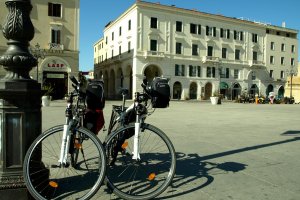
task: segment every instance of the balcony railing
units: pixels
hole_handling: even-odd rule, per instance
[[[49,50],[64,50],[64,45],[62,44],[53,43],[49,43]]]
[[[160,58],[166,57],[165,56],[164,52],[152,51],[144,51],[143,57],[144,55],[145,59],[149,57]]]
[[[210,62],[220,62],[220,61],[219,57],[207,56],[203,56],[202,59],[203,63]]]
[[[249,63],[250,67],[257,67],[264,66],[265,65],[263,61],[251,60],[249,60]]]

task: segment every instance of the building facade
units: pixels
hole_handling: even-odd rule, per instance
[[[30,46],[29,48],[33,55],[37,57],[39,62],[37,67],[34,67],[30,73],[31,77],[43,85],[51,85],[54,89],[51,95],[52,95],[53,99],[61,99],[72,89],[71,84],[68,78],[71,74],[77,76],[79,68],[79,0],[56,0],[54,1],[30,0],[33,7],[30,16],[35,29],[35,34],[34,39],[30,42]],[[0,18],[3,22],[8,12],[8,11],[5,5],[5,1],[1,1],[0,6]],[[1,55],[6,51],[7,47],[6,43],[7,41],[1,33],[0,35],[0,53]],[[0,69],[0,77],[4,77],[5,73],[3,68]],[[0,25],[1,31],[3,25]]]
[[[172,98],[177,99],[207,99],[215,92],[221,93],[226,99],[234,99],[243,94],[253,95],[257,94],[266,96],[272,91],[279,96],[284,96],[287,79],[286,71],[297,67],[298,59],[298,49],[297,30],[217,15],[169,6],[141,1],[137,1],[115,20],[110,22],[105,26],[102,38],[94,44],[94,78],[104,77],[106,94],[112,98],[116,97],[119,87],[128,87],[132,93],[142,90],[140,86],[145,75],[149,81],[155,76],[163,76],[170,79]]]

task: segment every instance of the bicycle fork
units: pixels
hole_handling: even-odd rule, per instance
[[[70,145],[70,136],[69,132],[70,128],[70,125],[66,124],[65,123],[63,130],[62,142],[61,144],[60,157],[58,161],[59,162],[59,166],[67,166],[67,160],[68,152]]]
[[[140,160],[139,147],[139,139],[140,127],[141,123],[140,122],[136,122],[135,125],[134,143],[133,146],[133,159],[138,160]]]

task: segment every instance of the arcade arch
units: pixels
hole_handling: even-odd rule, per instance
[[[182,84],[178,81],[176,81],[173,86],[173,99],[179,99],[177,100],[181,99],[182,89]]]

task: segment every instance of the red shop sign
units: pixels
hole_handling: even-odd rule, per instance
[[[55,63],[52,64],[48,63],[48,67],[51,68],[63,68],[64,66],[64,64],[53,64]]]

